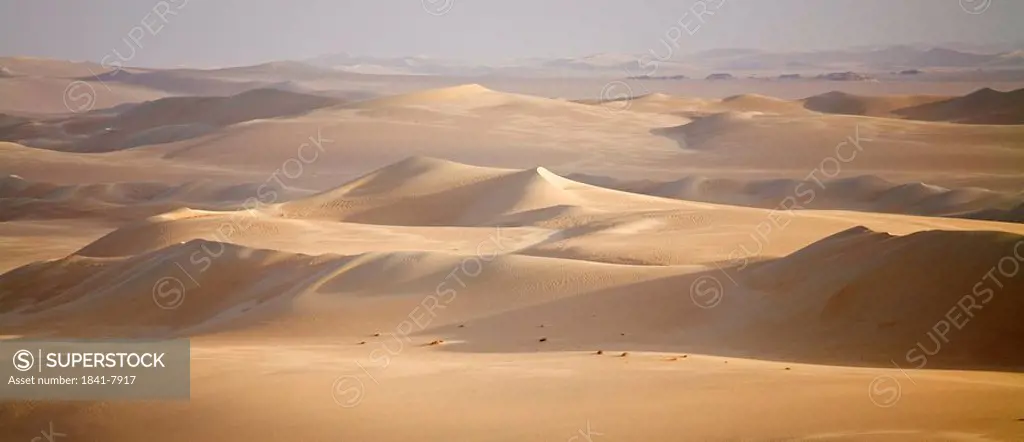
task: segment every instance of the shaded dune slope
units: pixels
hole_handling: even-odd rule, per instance
[[[423,332],[463,342],[448,348],[455,351],[537,351],[536,340],[526,339],[539,322],[551,326],[544,350],[585,350],[598,345],[824,363],[891,366],[891,359],[906,365],[920,362],[924,353],[929,368],[1020,368],[1024,363],[1019,347],[1024,328],[1018,317],[1024,313],[1024,278],[1012,277],[1010,270],[1024,264],[1024,237],[1007,233],[928,231],[899,237],[857,228],[833,235],[781,259],[724,268],[739,285],[734,285],[719,271],[683,266],[627,266],[499,253],[488,265],[488,269],[457,295],[461,298],[438,327]],[[256,249],[197,239],[131,257],[95,258],[73,255],[65,259],[30,264],[0,276],[0,310],[13,331],[39,330],[43,323],[50,332],[119,335],[200,334],[242,328],[257,330],[288,322],[287,330],[326,333],[336,321],[342,323],[366,300],[383,296],[413,304],[438,293],[437,286],[467,256],[436,252],[400,252],[313,256]],[[692,290],[699,281],[714,277],[724,289],[712,308],[700,308]]]
[[[868,96],[857,95],[838,91],[834,91],[810,97],[800,101],[806,109],[822,113],[894,118],[900,118],[898,110],[910,107],[924,105],[949,99],[953,97],[922,95]]]
[[[469,256],[439,252],[405,252],[367,253],[351,256],[327,255],[313,256],[250,248],[212,241],[193,240],[131,257],[101,258],[73,255],[63,259],[26,265],[0,276],[0,317],[15,330],[49,330],[58,334],[85,335],[138,336],[189,335],[243,328],[260,328],[271,322],[284,321],[321,336],[338,333],[330,323],[346,321],[345,316],[359,313],[346,306],[346,300],[358,303],[360,298],[407,297],[418,303],[426,294],[442,295],[436,286]],[[577,287],[565,281],[580,281],[583,287],[605,287],[617,281],[671,274],[671,268],[648,268],[562,260],[498,253],[487,263],[489,271],[473,279],[474,285],[460,290],[462,318],[577,294]],[[533,276],[525,280],[517,276],[525,273]],[[503,287],[498,293],[492,287]]]
[[[970,124],[988,124],[1011,125],[1024,124],[1024,89],[1005,92],[996,91],[989,88],[985,88],[964,96],[937,102],[922,104],[897,110],[896,114],[909,119],[929,121],[940,121]]]
[[[341,103],[338,99],[272,89],[257,89],[226,97],[170,97],[137,104],[128,104],[113,108],[75,116],[24,122],[0,128],[0,139],[17,142],[29,146],[76,152],[108,152],[146,145],[168,143],[202,136],[229,125],[260,119],[294,116]]]
[[[907,119],[912,120],[969,124],[1000,125],[1013,125],[1024,124],[1024,89],[1002,92],[987,87],[963,96],[951,97],[922,95],[910,96],[864,96],[835,91],[807,98],[801,101],[807,109],[824,113]]]
[[[834,235],[784,258],[724,270],[741,285],[736,286],[720,271],[680,275],[628,285],[493,316],[466,325],[471,331],[447,326],[438,332],[465,343],[452,349],[468,351],[537,351],[537,346],[501,332],[539,322],[551,324],[560,332],[542,348],[557,350],[582,350],[603,347],[675,351],[831,364],[891,366],[894,361],[907,368],[924,363],[930,368],[981,368],[1022,369],[1024,357],[1018,350],[1024,327],[1019,318],[1024,312],[1024,278],[997,270],[1000,264],[1008,271],[1024,264],[1024,237],[1007,233],[931,231],[896,237],[859,227]],[[721,287],[717,301],[708,309],[697,307],[692,288]],[[994,270],[997,281],[988,275]]]

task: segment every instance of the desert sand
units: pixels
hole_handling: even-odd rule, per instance
[[[837,93],[811,82],[781,94],[779,83],[718,86],[719,96],[673,94],[666,90],[618,101],[539,93],[541,82],[495,79],[492,84],[460,84],[454,78],[370,76],[289,63],[211,70],[133,70],[95,79],[96,100],[87,112],[29,99],[43,89],[54,96],[96,66],[47,60],[4,59],[15,76],[1,79],[0,162],[0,334],[6,337],[191,338],[191,400],[176,402],[0,402],[0,441],[28,441],[52,425],[70,440],[128,441],[283,440],[677,441],[692,440],[1020,440],[1024,437],[1024,211],[1024,126],[1019,124],[1019,92],[990,92],[939,83],[861,86]]]

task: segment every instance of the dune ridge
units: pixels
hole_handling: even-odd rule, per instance
[[[794,196],[799,191],[807,202],[803,207],[818,209],[839,209],[872,212],[967,218],[1007,222],[1022,222],[1016,210],[1024,201],[1022,193],[999,192],[978,188],[959,188],[951,189],[925,183],[899,183],[887,180],[876,175],[863,175],[819,181],[787,179],[751,180],[720,178],[695,175],[667,182],[618,180],[606,177],[570,175],[584,182],[600,183],[611,188],[666,198],[753,207],[774,208],[785,198]]]
[[[733,95],[720,99],[706,99],[679,97],[657,92],[634,98],[593,102],[585,100],[580,102],[614,108],[623,108],[643,112],[675,114],[691,118],[700,118],[727,112],[757,112],[780,115],[799,116],[812,116],[816,113],[966,124],[1014,125],[1022,124],[1021,97],[1024,89],[1002,92],[987,87],[962,96],[936,95],[864,95],[835,90],[797,100],[787,100],[753,93]]]
[[[253,89],[228,97],[169,97],[141,103],[133,103],[76,116],[36,119],[0,129],[0,140],[17,142],[29,146],[73,152],[108,152],[149,145],[170,143],[210,134],[222,127],[253,120],[294,116],[342,103],[337,99],[271,89]]]

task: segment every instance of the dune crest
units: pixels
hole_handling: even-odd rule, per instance
[[[630,207],[646,202],[655,207],[672,207],[671,202],[646,196],[626,193],[580,183],[559,176],[542,167],[523,170],[498,169],[465,165],[446,161],[414,157],[380,169],[340,187],[319,194],[278,205],[271,209],[288,217],[326,219],[377,224],[408,225],[488,225],[513,214],[558,206],[580,206],[595,210]]]
[[[680,179],[666,182],[645,181],[637,182],[625,182],[603,177],[583,176],[582,181],[601,184],[606,187],[649,195],[682,200],[766,208],[778,207],[779,201],[801,194],[809,209],[841,209],[888,213],[895,213],[1018,222],[1020,218],[1014,215],[1014,208],[1024,203],[1024,195],[1018,193],[1000,192],[979,188],[949,188],[921,182],[899,183],[890,181],[875,175],[862,175],[818,181],[790,179],[746,180],[691,175]]]

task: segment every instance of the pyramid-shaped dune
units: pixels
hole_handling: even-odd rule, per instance
[[[623,208],[647,203],[652,208],[674,206],[671,201],[596,187],[566,179],[540,167],[520,171],[471,166],[445,161],[414,157],[375,171],[338,188],[313,196],[282,204],[272,209],[288,217],[294,217],[341,220],[375,224],[408,225],[483,225],[496,222],[508,215],[556,206],[578,206],[592,210],[601,210],[611,207]]]

